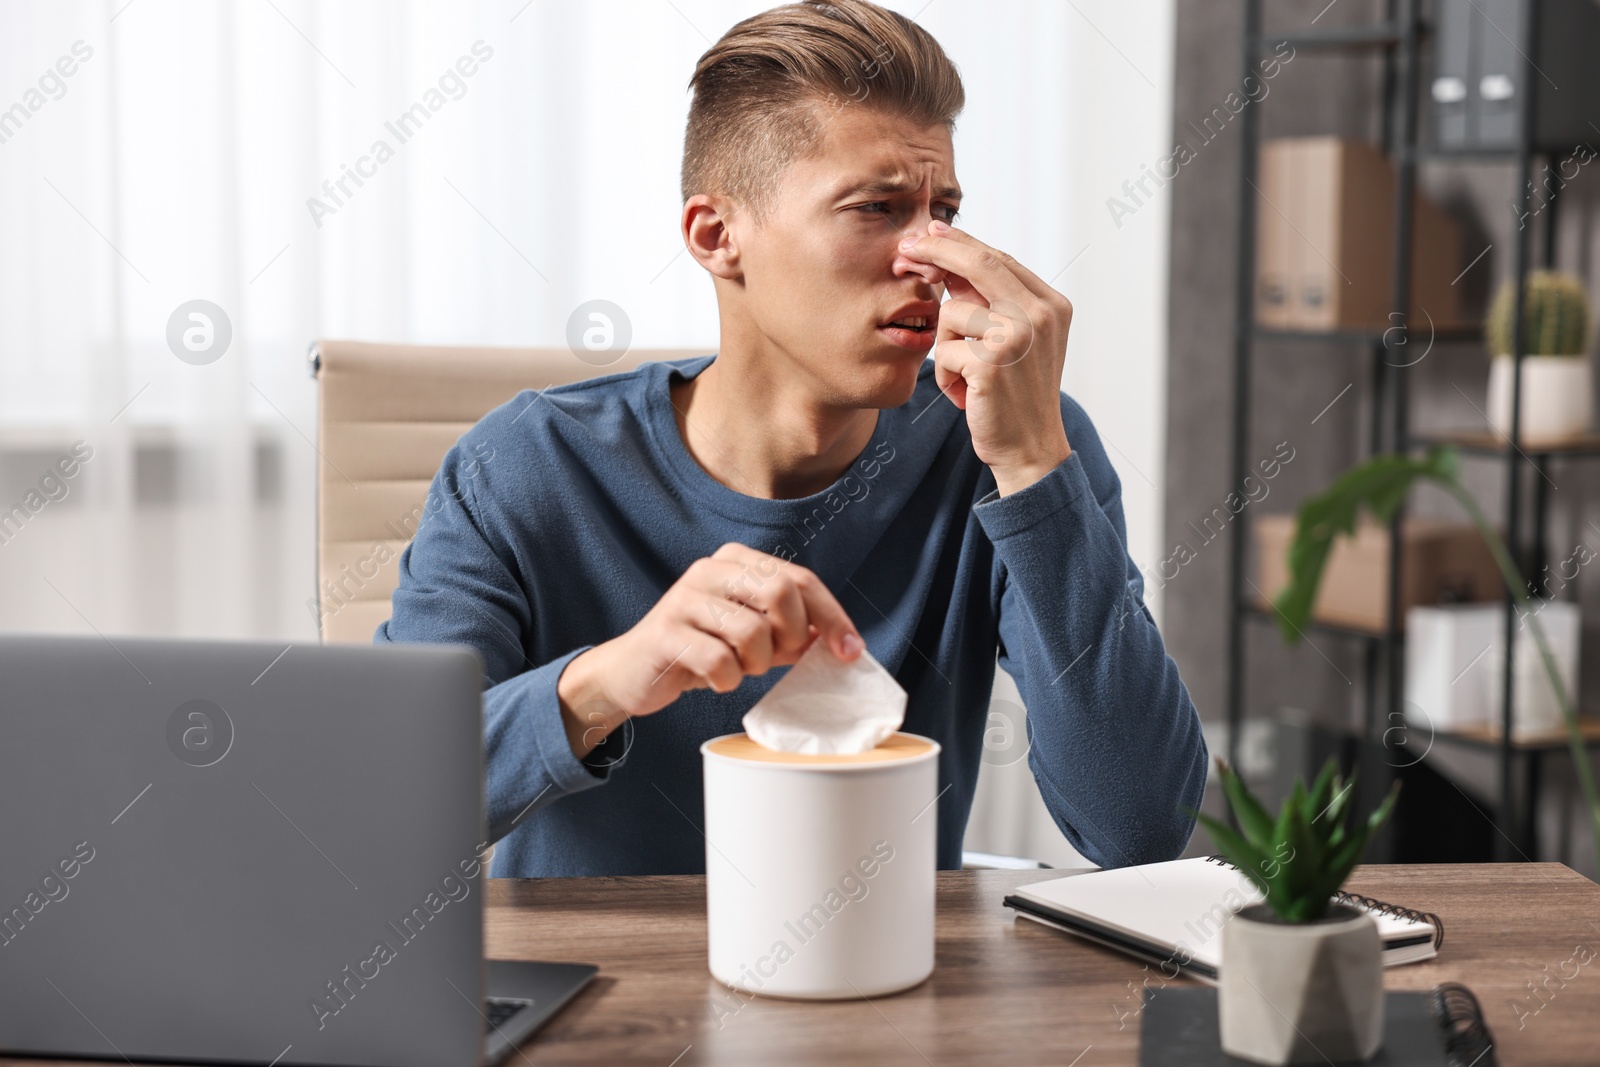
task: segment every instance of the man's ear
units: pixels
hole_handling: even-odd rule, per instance
[[[742,275],[739,253],[729,221],[738,208],[725,198],[706,194],[696,194],[686,201],[683,209],[682,228],[688,250],[703,267],[715,277],[737,281]]]

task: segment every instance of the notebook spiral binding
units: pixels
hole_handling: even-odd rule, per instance
[[[1446,1056],[1451,1067],[1498,1067],[1493,1052],[1493,1038],[1483,1019],[1481,1007],[1472,992],[1466,987],[1457,983],[1441,983],[1433,988],[1430,994],[1430,1008],[1444,1036]]]
[[[1397,906],[1369,897],[1340,890],[1335,893],[1333,900],[1337,903],[1355,906],[1374,913],[1394,916],[1431,925],[1434,930],[1434,949],[1441,947],[1444,939],[1444,925],[1438,914]],[[1207,861],[1236,870],[1240,869],[1225,857],[1220,855],[1206,856]]]

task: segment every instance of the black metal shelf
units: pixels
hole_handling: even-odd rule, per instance
[[[1383,23],[1337,27],[1295,29],[1282,34],[1266,33],[1253,36],[1250,41],[1254,53],[1258,56],[1279,43],[1287,43],[1298,50],[1319,51],[1366,51],[1391,49],[1402,43],[1402,32],[1397,24],[1387,22]]]
[[[1518,163],[1520,150],[1516,148],[1447,149],[1432,147],[1419,147],[1403,152],[1404,157],[1416,163],[1444,165],[1485,164],[1514,165]],[[1576,151],[1581,145],[1550,145],[1531,150],[1538,154],[1560,158]]]
[[[1544,468],[1551,459],[1600,455],[1600,437],[1516,449],[1485,431],[1412,434],[1409,429],[1408,362],[1389,359],[1385,330],[1302,331],[1262,327],[1255,320],[1256,183],[1261,133],[1258,107],[1239,114],[1240,175],[1231,464],[1233,482],[1240,485],[1251,471],[1251,364],[1257,343],[1319,341],[1364,346],[1371,362],[1369,455],[1448,444],[1468,455],[1499,460],[1507,470],[1503,533],[1514,560],[1530,549],[1530,573],[1539,573],[1549,499]],[[1421,17],[1421,0],[1386,0],[1383,22],[1361,26],[1265,32],[1261,0],[1246,0],[1242,44],[1242,73],[1252,76],[1258,59],[1282,41],[1300,50],[1375,55],[1383,59],[1382,148],[1394,163],[1391,306],[1407,322],[1412,272],[1414,196],[1419,165],[1515,164],[1513,204],[1525,216],[1530,204],[1533,157],[1557,151],[1532,144],[1535,93],[1522,93],[1519,144],[1510,149],[1442,150],[1428,146],[1418,134],[1422,86],[1422,45],[1432,29]],[[1517,640],[1513,599],[1506,595],[1501,723],[1481,736],[1450,735],[1450,741],[1496,749],[1502,802],[1496,811],[1501,860],[1532,853],[1538,763],[1542,754],[1566,743],[1553,738],[1536,744],[1512,741],[1514,644]],[[1310,630],[1358,640],[1363,652],[1363,738],[1375,738],[1380,724],[1403,708],[1403,634],[1397,629],[1381,633],[1314,622]],[[1274,614],[1246,592],[1247,524],[1234,524],[1229,547],[1228,758],[1237,765],[1245,695],[1245,627],[1249,618],[1272,619]],[[1516,296],[1512,337],[1522,336],[1522,288],[1531,266],[1531,228],[1515,233],[1509,271]],[[1399,617],[1402,513],[1390,523],[1388,617]],[[1538,37],[1538,4],[1519,25],[1526,85],[1534,79],[1532,54]],[[1535,467],[1532,537],[1525,546],[1521,479],[1529,462]],[[1545,266],[1553,264],[1556,196],[1552,193],[1542,204]],[[1434,330],[1436,342],[1480,340],[1481,323]],[[1513,375],[1513,439],[1518,438],[1520,375]],[[1525,769],[1523,799],[1517,800],[1516,768]]]
[[[1479,748],[1499,748],[1502,742],[1498,732],[1481,726],[1455,730],[1435,729],[1431,735],[1433,740]],[[1557,752],[1567,750],[1570,744],[1564,727],[1560,730],[1521,739],[1513,737],[1510,747],[1525,752]],[[1587,749],[1600,745],[1600,717],[1579,714],[1580,735]]]
[[[1388,330],[1371,329],[1317,330],[1304,330],[1257,326],[1250,328],[1251,339],[1262,341],[1288,341],[1337,342],[1355,344],[1383,344]],[[1474,325],[1438,327],[1433,330],[1432,336],[1435,341],[1452,342],[1478,341],[1483,339],[1482,326]]]
[[[1445,445],[1453,448],[1464,455],[1500,459],[1515,454],[1532,459],[1565,458],[1589,458],[1600,456],[1600,434],[1589,434],[1563,442],[1530,443],[1525,441],[1514,449],[1509,439],[1489,431],[1475,430],[1413,434],[1409,440],[1414,447],[1427,447],[1433,445]]]
[[[1515,165],[1518,159],[1518,151],[1514,149],[1444,149],[1425,147],[1419,147],[1403,151],[1403,157],[1415,163],[1440,165],[1483,164]]]
[[[1306,630],[1316,633],[1355,639],[1370,642],[1382,642],[1387,638],[1384,632],[1354,627],[1312,619],[1307,623]],[[1277,613],[1254,602],[1246,601],[1240,605],[1239,611],[1246,617],[1276,623]],[[1396,638],[1403,641],[1403,633]]]

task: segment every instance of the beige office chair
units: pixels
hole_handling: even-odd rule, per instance
[[[415,533],[432,479],[451,445],[481,417],[525,388],[534,390],[632,369],[643,363],[710,354],[708,349],[632,351],[615,363],[600,367],[582,361],[566,348],[486,348],[410,345],[321,340],[312,343],[308,357],[318,385],[317,593],[309,602],[324,643],[371,643],[376,627],[390,616],[390,598],[398,583],[400,554]]]

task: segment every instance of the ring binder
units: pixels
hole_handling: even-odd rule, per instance
[[[1430,996],[1430,1005],[1434,1016],[1444,1034],[1446,1056],[1452,1067],[1498,1067],[1493,1052],[1493,1037],[1484,1021],[1480,1004],[1470,989],[1458,983],[1442,983],[1433,987]]]
[[[1368,1063],[1373,1067],[1498,1067],[1494,1054],[1492,1036],[1484,1025],[1477,1000],[1467,988],[1455,983],[1444,983],[1427,992],[1390,991],[1385,994],[1385,1035],[1382,1047]],[[1164,986],[1145,988],[1141,1008],[1140,1067],[1165,1067],[1177,1063],[1188,1067],[1217,1067],[1244,1062],[1221,1051],[1218,996],[1216,989]]]
[[[1355,906],[1373,913],[1393,916],[1431,925],[1434,929],[1434,944],[1435,950],[1442,946],[1444,938],[1444,925],[1438,914],[1403,907],[1362,895],[1339,890],[1332,899],[1337,903]],[[1240,869],[1225,857],[1220,855],[1206,856],[1207,861],[1235,870]]]

